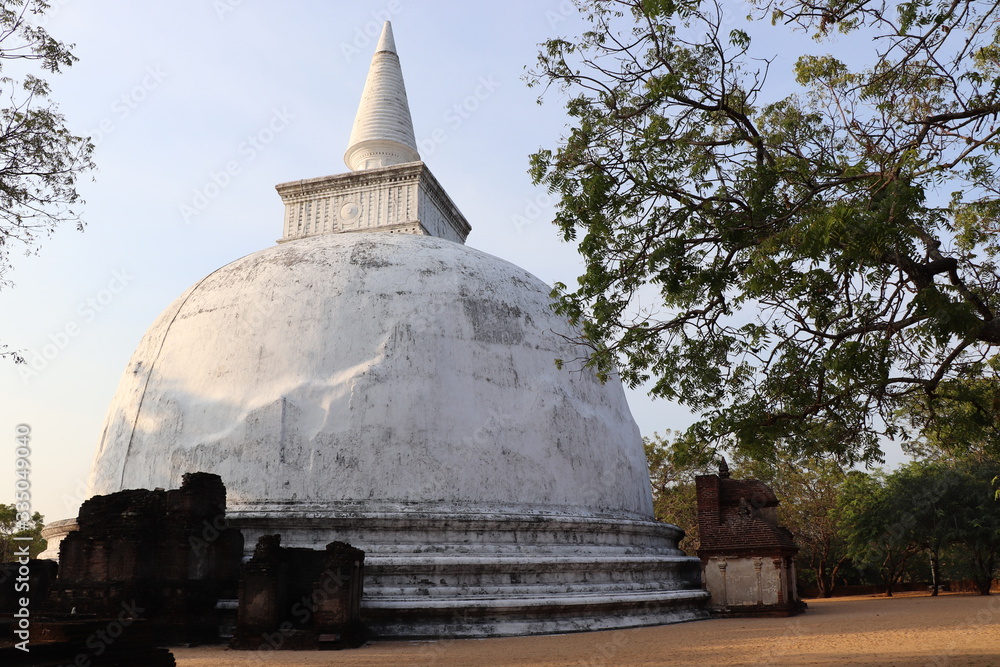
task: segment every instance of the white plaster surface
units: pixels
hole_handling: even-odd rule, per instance
[[[678,551],[679,528],[653,521],[649,479],[640,436],[617,380],[601,385],[590,373],[556,369],[554,359],[574,360],[581,353],[563,337],[576,333],[550,309],[549,288],[524,270],[474,249],[432,236],[362,232],[310,236],[249,255],[212,273],[171,304],[150,329],[130,361],[109,411],[92,472],[92,493],[105,494],[128,488],[177,488],[185,471],[220,473],[227,488],[227,517],[252,550],[260,535],[280,534],[286,546],[321,548],[332,540],[344,540],[367,552],[363,614],[372,632],[381,637],[499,636],[631,627],[704,618],[707,593],[699,588],[699,561]],[[50,530],[53,542],[72,526]]]
[[[704,569],[705,586],[712,596],[712,603],[720,608],[759,605],[776,605],[794,598],[794,593],[789,584],[788,570],[784,559],[768,557],[714,557],[709,559]]]
[[[276,188],[285,205],[283,241],[328,233],[379,231],[428,235],[464,243],[472,227],[423,162],[411,162],[406,164],[278,184]]]
[[[129,488],[177,488],[185,471],[218,472],[228,488],[230,509],[262,502],[313,503],[356,501],[504,505],[649,518],[652,512],[648,475],[639,434],[617,381],[602,385],[588,373],[556,369],[554,358],[574,359],[579,353],[560,337],[574,332],[549,309],[548,287],[522,269],[484,253],[441,239],[412,235],[359,233],[318,235],[254,253],[209,275],[171,304],[150,329],[130,361],[109,411],[92,473],[92,492],[103,494]]]
[[[349,142],[349,147],[345,155],[345,164],[354,171],[388,166],[420,160],[417,148],[399,58],[396,52],[390,23],[386,21],[370,67]]]

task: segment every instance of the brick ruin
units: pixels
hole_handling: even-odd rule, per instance
[[[696,477],[700,547],[697,553],[702,562],[703,580],[711,596],[710,609],[715,616],[761,615],[792,615],[804,611],[805,607],[797,593],[794,557],[798,550],[789,531],[778,525],[777,514],[778,499],[768,486],[759,481],[730,479],[728,468],[723,460],[719,474]]]
[[[188,643],[216,643],[229,634],[233,648],[275,649],[343,648],[360,646],[367,636],[360,615],[364,552],[342,542],[332,542],[323,550],[281,547],[279,535],[262,536],[250,561],[243,564],[244,540],[239,530],[226,526],[226,490],[218,474],[185,473],[180,490],[128,490],[89,499],[81,507],[77,521],[78,529],[67,534],[60,544],[58,572],[54,561],[31,560],[32,658],[40,665],[65,665],[82,656],[95,664],[165,666],[175,664],[169,652],[155,647]],[[12,615],[16,599],[12,578],[20,564],[0,568],[0,665],[22,656],[14,646],[16,620]]]
[[[239,589],[239,609],[236,631],[229,646],[240,649],[291,649],[346,648],[360,646],[365,641],[365,631],[360,619],[360,605],[363,577],[364,552],[342,542],[331,542],[324,551],[311,549],[280,547],[280,535],[265,535],[258,540],[253,557],[244,567]]]
[[[184,474],[180,490],[130,490],[89,499],[81,507],[77,521],[78,529],[68,534],[60,544],[60,562],[32,560],[28,566],[31,573],[31,664],[46,667],[80,664],[129,667],[140,664],[149,667],[170,667],[176,663],[170,652],[157,646],[180,643],[217,641],[220,622],[219,599],[236,595],[243,552],[242,533],[225,525],[226,491],[219,476],[205,473]],[[11,626],[0,638],[0,664],[22,664],[26,654],[13,646],[13,625],[5,615],[0,624]],[[0,599],[0,609],[10,615],[11,593],[4,585]]]
[[[236,597],[243,551],[243,538],[240,532],[225,525],[226,490],[219,475],[204,473],[185,473],[180,490],[128,490],[89,499],[81,507],[78,519],[79,529],[68,534],[61,543],[58,578],[51,587],[48,609],[55,613],[84,614],[110,618],[117,617],[126,603],[141,611],[141,618],[148,619],[161,640],[167,643],[217,641],[221,613],[216,608],[219,599]]]

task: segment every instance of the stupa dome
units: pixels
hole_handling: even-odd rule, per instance
[[[201,280],[169,306],[149,329],[129,363],[109,410],[91,474],[91,492],[101,495],[132,488],[178,487],[185,472],[218,473],[227,487],[227,518],[251,550],[260,537],[278,534],[288,547],[322,548],[336,539],[366,552],[362,617],[374,635],[385,637],[497,636],[629,627],[704,618],[707,593],[700,588],[699,561],[677,549],[682,530],[654,520],[649,478],[640,435],[617,379],[604,383],[575,367],[585,352],[572,341],[579,333],[551,309],[550,288],[521,268],[463,245],[472,227],[416,152],[395,42],[387,22],[374,55],[347,156],[351,172],[276,185],[285,206],[282,242],[224,266]],[[66,521],[47,527],[50,553],[74,522]]]
[[[583,511],[649,518],[652,513],[648,474],[640,438],[619,382],[600,383],[591,373],[557,369],[554,359],[575,360],[583,353],[566,339],[575,333],[550,307],[549,288],[531,274],[503,260],[448,240],[406,233],[320,234],[256,252],[211,273],[171,304],[151,327],[131,359],[110,408],[94,468],[93,493],[104,494],[130,488],[178,487],[182,473],[204,469],[221,475],[227,486],[230,510],[249,509],[260,503],[292,502],[330,511],[343,502],[427,503]]]

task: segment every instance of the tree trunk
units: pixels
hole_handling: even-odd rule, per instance
[[[938,596],[939,592],[940,572],[940,565],[937,550],[930,550],[930,560],[932,580],[932,589],[931,596]]]
[[[973,559],[975,572],[973,576],[973,580],[980,595],[990,595],[990,591],[995,570],[996,560],[994,554],[989,554],[983,555],[977,550],[973,550]]]
[[[831,572],[829,578],[829,585],[826,593],[823,597],[832,597],[833,591],[836,585],[836,578],[840,568],[848,559],[845,556],[836,563]]]
[[[893,587],[896,579],[895,574],[890,572],[886,570],[883,570],[882,575],[883,582],[885,587],[885,593],[886,597],[893,597]]]
[[[886,590],[885,594],[888,598],[893,596],[893,588],[899,577],[897,573],[896,564],[891,554],[887,555],[880,573],[882,577]]]
[[[824,559],[820,559],[819,563],[817,563],[815,567],[817,590],[820,598],[826,598],[832,596],[827,586],[825,571],[825,564]]]

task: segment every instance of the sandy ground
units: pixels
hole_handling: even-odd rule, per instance
[[[793,618],[719,619],[640,629],[538,637],[414,642],[375,642],[356,650],[319,652],[237,652],[220,647],[172,649],[179,667],[248,667],[256,664],[289,667],[332,665],[350,667],[437,666],[476,667],[520,666],[541,667],[617,667],[675,665],[1000,665],[1000,596],[944,595],[935,598],[922,594],[903,594],[893,598],[857,597],[810,600],[807,613]]]

